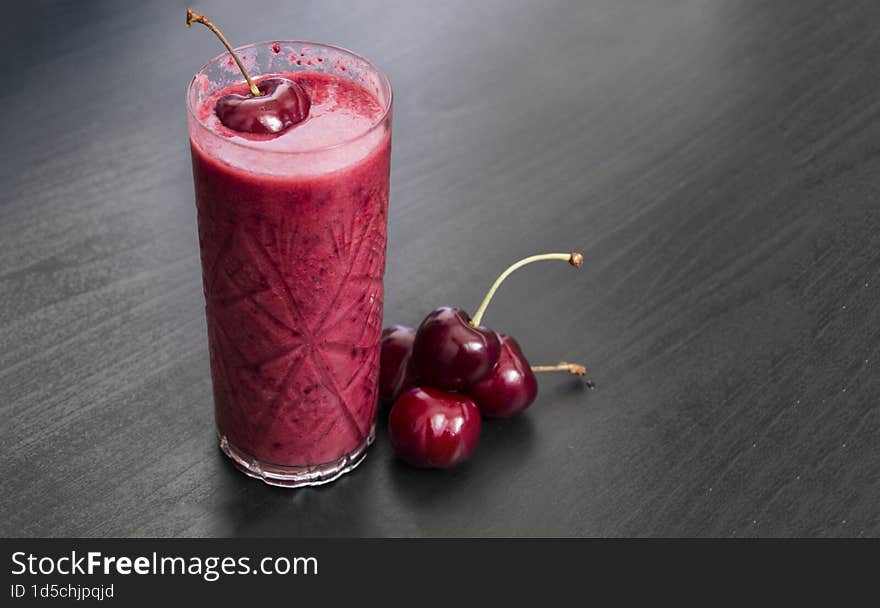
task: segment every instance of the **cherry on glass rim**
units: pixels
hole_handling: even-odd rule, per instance
[[[277,134],[306,119],[311,106],[311,101],[307,92],[297,83],[285,78],[274,77],[261,80],[257,85],[261,96],[234,94],[228,94],[218,100],[215,107],[215,112],[222,124],[235,131],[259,134]]]
[[[188,9],[186,16],[186,27],[191,27],[193,23],[200,23],[212,31],[226,48],[236,63],[247,83],[250,95],[230,94],[223,97],[215,104],[215,113],[222,124],[235,131],[257,134],[278,134],[307,118],[311,105],[311,101],[306,91],[298,84],[289,79],[277,77],[266,78],[258,84],[254,82],[240,58],[222,32],[205,16]]]

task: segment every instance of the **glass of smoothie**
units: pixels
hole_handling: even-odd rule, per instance
[[[344,49],[311,42],[286,40],[255,43],[236,50],[255,83],[278,76],[296,82],[308,95],[310,106],[307,118],[279,133],[252,133],[233,130],[217,118],[216,103],[227,94],[248,94],[248,87],[230,53],[219,55],[198,71],[188,88],[187,105],[216,422],[220,447],[242,472],[271,484],[289,487],[326,483],[353,469],[363,458],[374,436],[385,261],[393,94],[387,77],[368,60]]]

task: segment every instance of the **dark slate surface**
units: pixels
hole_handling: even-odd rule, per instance
[[[556,1],[526,3],[483,2],[196,2],[236,43],[294,37],[338,43],[369,56],[390,74],[396,97],[386,321],[414,323],[437,304],[474,308],[494,276],[511,261],[536,251],[582,249],[588,262],[579,274],[562,264],[525,269],[500,290],[486,322],[517,336],[533,363],[566,359],[587,362],[599,388],[589,392],[573,378],[542,377],[539,401],[519,419],[487,424],[475,459],[453,472],[414,471],[394,461],[384,429],[362,468],[329,487],[294,492],[270,488],[233,471],[215,447],[191,177],[185,128],[184,90],[194,70],[221,50],[207,31],[186,31],[183,2],[28,4],[28,14],[7,6],[0,39],[4,84],[0,91],[0,450],[0,534],[8,536],[243,535],[573,535],[866,536],[880,533],[880,66],[880,7],[874,1]]]

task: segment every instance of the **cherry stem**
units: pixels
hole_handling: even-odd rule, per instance
[[[254,97],[262,96],[262,92],[258,88],[253,81],[239,57],[229,42],[219,29],[205,16],[195,12],[191,9],[187,9],[186,22],[187,27],[191,27],[193,22],[200,23],[204,25],[216,35],[227,49],[234,59],[248,84],[251,92]]]
[[[547,365],[531,366],[532,372],[543,372],[564,371],[582,377],[586,375],[586,369],[583,365],[561,362],[556,365]],[[585,384],[589,389],[594,389],[596,385],[591,379],[585,379]]]
[[[498,277],[489,290],[483,300],[472,319],[471,324],[474,327],[478,327],[487,308],[492,298],[500,285],[511,273],[524,266],[535,262],[549,260],[557,260],[566,261],[577,268],[581,267],[583,263],[583,256],[581,253],[574,252],[570,253],[550,253],[531,256],[518,261],[510,266]]]
[[[586,370],[585,366],[577,364],[569,363],[563,361],[556,365],[547,365],[531,366],[531,370],[534,372],[541,372],[564,371],[580,376],[584,376],[586,374]]]

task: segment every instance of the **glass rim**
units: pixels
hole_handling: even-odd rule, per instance
[[[196,121],[200,128],[227,144],[257,151],[264,154],[274,154],[286,156],[308,154],[332,150],[350,144],[367,136],[384,123],[391,111],[393,104],[393,89],[387,75],[374,63],[362,55],[343,47],[331,44],[298,39],[285,39],[281,40],[265,40],[244,45],[233,48],[238,52],[256,47],[287,43],[327,48],[347,54],[361,61],[377,75],[381,86],[387,87],[388,95],[381,113],[368,128],[351,137],[335,143],[302,150],[287,151],[267,149],[259,145],[259,140],[254,142],[235,140],[220,134],[203,121],[194,107],[192,93],[197,77],[211,65],[225,57],[230,56],[228,51],[219,54],[208,61],[196,71],[187,87],[187,94],[186,105],[190,117]],[[264,76],[260,74],[257,78]]]

